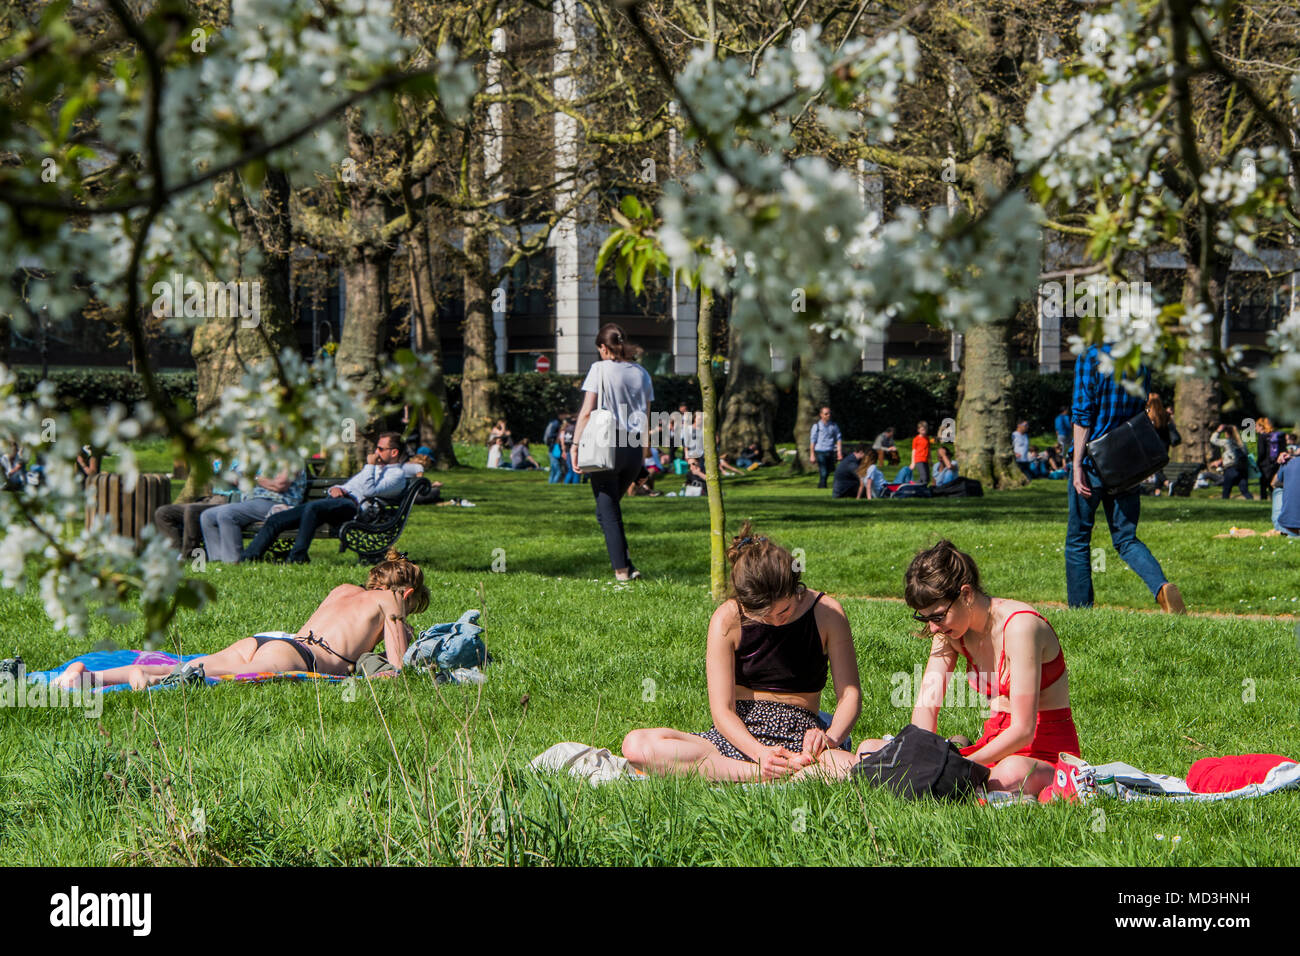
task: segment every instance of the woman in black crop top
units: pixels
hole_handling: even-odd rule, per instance
[[[664,727],[632,730],[623,741],[623,755],[640,769],[654,773],[700,774],[710,779],[734,781],[773,780],[823,760],[829,749],[847,749],[849,734],[860,712],[861,694],[857,664],[848,622],[839,603],[821,593],[811,592],[801,583],[797,563],[789,551],[754,533],[747,521],[729,549],[733,598],[718,607],[710,620],[706,657],[709,703],[715,726],[699,735]],[[829,723],[818,712],[829,669],[838,703]]]

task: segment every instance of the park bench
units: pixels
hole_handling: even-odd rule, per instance
[[[369,499],[358,514],[337,527],[321,522],[313,536],[313,540],[325,538],[338,539],[340,553],[350,549],[357,553],[359,562],[374,564],[382,560],[390,546],[395,543],[402,532],[417,497],[428,492],[432,484],[422,476],[409,481],[400,496]],[[304,503],[325,498],[328,488],[346,482],[345,478],[316,477],[308,479]],[[266,556],[273,560],[283,560],[291,550],[297,528],[283,530],[267,549]],[[263,526],[263,522],[255,522],[243,528],[243,538],[252,539]]]
[[[1188,497],[1195,486],[1197,476],[1204,468],[1204,464],[1199,462],[1170,462],[1162,468],[1165,477],[1169,484],[1169,492],[1170,496]]]

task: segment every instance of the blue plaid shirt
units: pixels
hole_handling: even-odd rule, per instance
[[[1110,375],[1101,373],[1098,368],[1098,351],[1110,352],[1110,345],[1091,346],[1076,362],[1071,414],[1073,423],[1088,430],[1088,440],[1099,438],[1116,426],[1133,417],[1144,409],[1150,388],[1150,372],[1144,366],[1141,370],[1143,388],[1141,396],[1132,395]]]
[[[810,432],[810,442],[816,452],[825,452],[834,451],[836,442],[842,441],[839,426],[832,422],[825,425],[819,420],[812,425]]]
[[[257,485],[249,498],[268,498],[277,503],[295,507],[302,503],[306,491],[307,477],[306,470],[298,472],[288,489],[283,493],[278,493]]]

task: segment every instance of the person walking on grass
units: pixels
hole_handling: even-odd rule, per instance
[[[861,711],[860,679],[849,624],[841,604],[823,593],[807,590],[791,552],[756,532],[746,520],[729,549],[731,597],[715,610],[708,626],[706,661],[709,706],[715,726],[699,734],[663,727],[632,730],[625,736],[621,752],[634,766],[649,773],[691,775],[725,781],[771,781],[808,767],[833,750],[848,758],[848,736]],[[829,722],[818,711],[829,670],[838,703]]]
[[[1210,439],[1211,443],[1221,449],[1221,457],[1210,463],[1210,468],[1222,466],[1223,478],[1221,498],[1225,500],[1229,499],[1233,488],[1239,486],[1245,499],[1254,500],[1249,488],[1249,469],[1246,450],[1235,425],[1227,424],[1220,424]]]
[[[1262,416],[1257,420],[1257,464],[1260,474],[1260,498],[1266,499],[1270,498],[1273,477],[1279,468],[1279,457],[1285,450],[1285,436],[1282,431],[1274,428],[1269,418]]]
[[[621,499],[640,473],[649,448],[649,408],[654,396],[650,373],[634,361],[641,351],[627,341],[624,331],[618,324],[608,323],[598,331],[596,345],[600,360],[593,364],[582,386],[585,396],[575,429],[571,462],[574,473],[582,474],[578,464],[578,449],[592,413],[599,403],[614,414],[616,441],[613,470],[591,473],[590,480],[596,503],[597,519],[604,535],[608,556],[617,581],[625,581],[642,577],[631,561],[620,506]]]
[[[1091,607],[1095,603],[1091,571],[1091,538],[1099,504],[1104,510],[1114,547],[1122,559],[1141,577],[1165,613],[1186,613],[1180,590],[1166,578],[1160,564],[1136,535],[1142,497],[1136,487],[1117,496],[1106,492],[1094,466],[1085,456],[1087,441],[1099,438],[1143,411],[1150,391],[1150,372],[1144,367],[1139,370],[1141,389],[1135,396],[1101,368],[1100,355],[1109,355],[1110,345],[1092,346],[1076,362],[1072,407],[1073,437],[1073,464],[1068,493],[1068,518],[1065,551],[1067,598],[1070,607]]]
[[[832,470],[832,466],[843,458],[841,433],[839,427],[831,420],[831,409],[827,406],[822,406],[819,411],[819,418],[810,429],[809,444],[809,464],[817,464],[819,471],[819,479],[818,488],[826,488],[828,477]]]
[[[1032,460],[1029,434],[1029,425],[1027,421],[1021,421],[1017,425],[1011,436],[1014,459],[1018,467],[1028,480],[1035,476],[1032,471]]]

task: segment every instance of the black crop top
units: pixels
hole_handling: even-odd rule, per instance
[[[735,654],[734,678],[736,685],[755,690],[795,693],[820,693],[826,684],[829,663],[815,619],[814,609],[824,592],[818,594],[805,613],[798,618],[779,626],[753,621],[742,624],[740,641]]]

